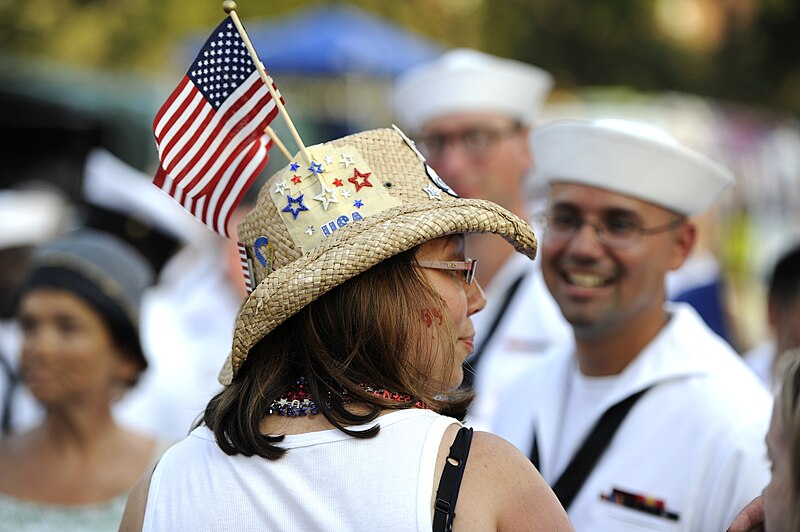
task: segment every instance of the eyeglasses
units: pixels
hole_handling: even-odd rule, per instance
[[[575,236],[584,225],[590,225],[595,231],[597,238],[601,243],[610,247],[621,248],[629,247],[638,243],[643,236],[656,234],[673,230],[686,222],[686,217],[681,217],[663,225],[647,228],[641,226],[627,218],[612,217],[595,223],[591,223],[573,214],[566,213],[560,214],[549,213],[539,217],[538,221],[549,238],[556,240],[568,240]]]
[[[466,285],[470,285],[473,282],[477,268],[478,259],[467,258],[463,261],[417,261],[418,265],[424,268],[443,270],[459,271],[460,270],[465,272],[465,276],[464,278]]]
[[[473,128],[451,133],[434,133],[426,135],[416,136],[415,141],[416,145],[422,154],[429,160],[436,160],[442,156],[448,144],[457,142],[472,159],[484,158],[499,139],[518,133],[521,129],[521,124],[516,124],[511,127],[503,129]]]

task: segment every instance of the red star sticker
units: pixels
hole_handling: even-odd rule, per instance
[[[374,186],[367,180],[371,174],[371,172],[363,174],[359,172],[357,168],[354,168],[354,175],[347,180],[354,184],[356,188],[357,193],[361,188],[366,187],[370,187]],[[364,178],[359,184],[358,178]]]
[[[290,180],[294,183],[297,184],[301,183],[301,177],[298,175],[294,175],[294,177]]]
[[[342,187],[343,185],[343,184],[342,180],[337,178],[337,179],[334,180],[333,183],[336,187]]]

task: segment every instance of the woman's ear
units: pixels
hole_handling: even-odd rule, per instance
[[[116,355],[118,363],[115,373],[115,380],[119,383],[124,384],[126,388],[133,386],[137,382],[140,375],[144,369],[140,360],[135,356],[133,352],[128,349],[117,349]]]

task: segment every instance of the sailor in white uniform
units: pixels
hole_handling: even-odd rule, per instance
[[[460,196],[494,201],[526,220],[530,219],[527,177],[533,165],[529,135],[553,84],[551,74],[535,66],[466,49],[456,49],[406,72],[399,77],[394,86],[392,103],[398,123],[412,136],[432,167]],[[467,244],[467,253],[481,262],[476,276],[485,290],[488,306],[475,317],[476,349],[465,365],[465,385],[472,385],[476,391],[476,398],[466,422],[479,429],[486,429],[500,393],[511,379],[523,369],[538,362],[548,350],[568,340],[572,334],[544,285],[538,263],[520,258],[507,243],[490,235],[471,235]],[[530,316],[537,316],[543,327],[530,327]]]
[[[132,168],[105,150],[94,149],[87,158],[84,182],[84,195],[89,203],[148,222],[153,228],[179,242],[180,246],[160,270],[157,283],[143,296],[140,327],[142,344],[150,364],[136,387],[114,404],[114,414],[117,421],[133,429],[167,441],[178,440],[187,435],[212,396],[219,391],[218,370],[230,350],[235,319],[245,292],[235,244],[212,232],[171,198],[152,185],[152,178]],[[231,252],[236,258],[234,266],[239,269],[238,285],[229,273],[228,256]]]
[[[725,530],[737,512],[760,492],[770,478],[764,440],[770,416],[771,398],[733,350],[709,329],[688,304],[665,304],[665,274],[681,266],[693,248],[697,233],[690,217],[705,211],[734,180],[727,170],[648,125],[613,120],[592,122],[558,121],[539,128],[532,139],[539,172],[550,185],[541,252],[543,277],[574,332],[574,341],[519,377],[503,397],[492,425],[494,431],[528,453],[563,504],[577,530],[622,531],[644,530],[695,531]],[[530,316],[530,328],[538,327],[537,316]]]

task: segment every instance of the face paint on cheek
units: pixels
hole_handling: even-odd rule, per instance
[[[423,309],[422,312],[422,316],[423,320],[425,323],[427,328],[431,328],[433,318],[431,312],[427,309]]]
[[[442,313],[439,309],[422,309],[422,316],[423,320],[428,328],[430,328],[434,322],[439,326],[443,325],[444,321]]]

